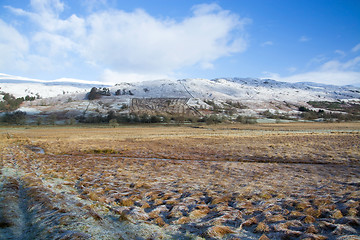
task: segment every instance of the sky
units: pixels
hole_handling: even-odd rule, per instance
[[[163,79],[241,77],[264,78],[290,82],[313,82],[338,85],[353,85],[360,86],[360,0],[226,0],[205,1],[191,0],[175,1],[169,0],[39,0],[0,0],[0,73],[46,80],[70,78],[111,83]]]

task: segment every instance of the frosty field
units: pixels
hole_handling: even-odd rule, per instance
[[[150,125],[134,125],[115,127],[62,127],[0,128],[0,239],[263,239],[360,239],[360,123],[281,123],[248,125],[234,124],[174,126]]]

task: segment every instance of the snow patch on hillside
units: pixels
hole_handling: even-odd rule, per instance
[[[100,87],[106,87],[111,86],[103,84],[100,82],[95,82],[83,80],[67,78],[63,78],[49,81],[22,77],[16,76],[0,73],[0,92],[5,92],[10,93],[16,97],[35,96],[39,96],[42,98],[46,98],[73,93],[79,93],[88,92],[93,86]]]
[[[46,81],[0,74],[0,92],[8,92],[17,97],[34,96],[39,96],[43,99],[24,103],[22,107],[27,107],[29,112],[38,112],[47,113],[56,111],[71,116],[88,113],[106,113],[111,110],[125,113],[131,104],[133,98],[174,98],[189,99],[187,106],[207,109],[211,107],[204,100],[210,100],[217,104],[225,106],[227,101],[239,102],[249,109],[239,109],[239,113],[252,115],[270,109],[279,112],[287,112],[296,111],[298,106],[307,106],[307,101],[350,101],[354,103],[360,103],[360,88],[349,86],[336,86],[313,83],[293,83],[281,82],[269,79],[239,78],[193,79],[170,80],[166,79],[136,82],[122,82],[112,86],[94,82],[72,79],[60,79],[52,81]],[[104,96],[99,100],[90,101],[86,100],[86,95],[92,87],[103,88],[109,88],[111,96]]]

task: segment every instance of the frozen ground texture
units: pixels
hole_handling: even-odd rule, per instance
[[[131,127],[115,129],[94,128],[84,129],[4,129],[1,133],[1,159],[0,234],[2,239],[22,239],[29,234],[36,239],[258,239],[359,239],[360,229],[360,157],[358,124],[309,124],[252,126],[250,130],[232,125],[208,129],[189,128]]]

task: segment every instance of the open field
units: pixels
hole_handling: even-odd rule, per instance
[[[92,127],[54,128],[0,128],[0,239],[263,239],[359,239],[360,229],[360,123],[292,123],[288,124],[224,125],[154,126],[123,126],[116,128]]]

